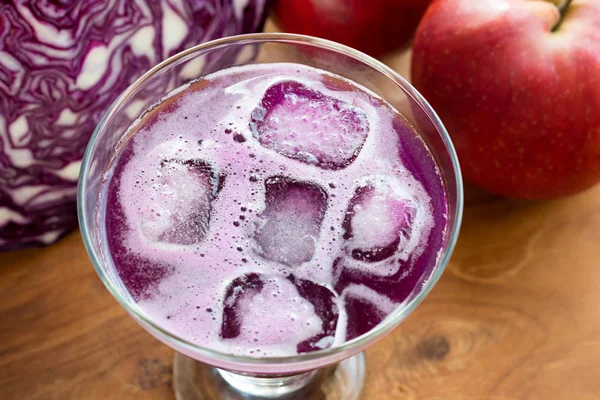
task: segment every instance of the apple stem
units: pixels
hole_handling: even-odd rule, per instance
[[[560,26],[569,8],[572,1],[573,0],[562,0],[557,4],[561,17],[557,24],[556,24],[552,30],[552,31],[556,31]]]

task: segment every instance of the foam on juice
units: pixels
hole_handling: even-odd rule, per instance
[[[108,174],[106,189],[106,236],[116,270],[136,302],[157,324],[194,343],[229,353],[259,356],[287,355],[338,345],[369,330],[404,301],[416,285],[424,269],[436,262],[446,229],[446,203],[442,183],[433,160],[420,139],[396,111],[367,90],[323,71],[296,64],[260,64],[222,70],[173,93],[139,120]]]

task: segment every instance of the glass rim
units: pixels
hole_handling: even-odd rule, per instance
[[[153,332],[174,341],[177,345],[207,358],[235,364],[253,365],[302,364],[325,358],[332,358],[341,353],[350,352],[354,354],[388,333],[405,319],[424,299],[438,281],[447,266],[456,244],[462,220],[463,206],[463,184],[456,152],[448,133],[440,119],[433,109],[420,93],[404,78],[385,64],[357,50],[335,42],[305,35],[282,33],[255,33],[231,36],[199,44],[174,55],[151,68],[120,94],[103,115],[96,127],[87,146],[82,162],[79,178],[77,198],[77,206],[80,229],[85,248],[96,271],[106,288],[128,313],[151,328]],[[230,354],[199,345],[182,338],[157,324],[136,307],[131,305],[131,301],[124,297],[102,270],[102,263],[91,242],[88,219],[86,215],[86,177],[90,168],[90,157],[95,144],[108,121],[125,102],[148,80],[173,63],[207,49],[223,47],[234,44],[238,45],[263,43],[267,42],[289,44],[306,44],[339,53],[359,61],[382,74],[398,86],[419,105],[436,128],[441,137],[451,161],[451,165],[455,176],[456,201],[454,205],[456,212],[454,224],[449,231],[446,247],[442,249],[443,254],[434,270],[429,277],[422,285],[422,289],[367,333],[346,342],[339,346],[290,356],[256,357]]]

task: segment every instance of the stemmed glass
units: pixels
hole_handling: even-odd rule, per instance
[[[177,399],[246,399],[250,398],[323,399],[357,399],[364,380],[364,357],[362,351],[390,332],[420,303],[438,280],[448,262],[458,236],[463,204],[462,182],[456,155],[448,134],[432,108],[408,82],[382,63],[357,51],[333,42],[306,36],[283,34],[251,34],[220,39],[188,49],[155,66],[123,92],[104,115],[91,138],[84,157],[79,180],[78,201],[79,221],[85,245],[96,271],[109,291],[134,319],[159,340],[176,350],[174,366],[174,386]],[[337,347],[286,357],[271,357],[257,358],[223,353],[188,342],[157,324],[138,307],[119,278],[112,263],[104,233],[102,185],[107,170],[127,135],[127,128],[146,107],[156,103],[171,90],[185,82],[228,67],[264,62],[295,62],[322,69],[350,79],[373,91],[391,104],[407,118],[428,146],[439,168],[448,200],[448,230],[437,263],[430,265],[423,273],[410,296],[391,314],[371,331]]]

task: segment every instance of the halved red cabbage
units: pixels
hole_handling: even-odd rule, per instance
[[[269,0],[94,0],[78,1],[56,0],[16,0],[3,2],[0,6],[0,251],[51,244],[76,227],[76,189],[79,167],[87,143],[102,114],[125,88],[148,69],[164,59],[188,47],[217,38],[261,30]]]

